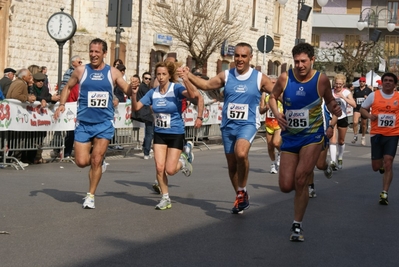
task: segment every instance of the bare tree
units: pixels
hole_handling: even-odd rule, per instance
[[[322,62],[328,62],[336,65],[336,69],[340,72],[343,72],[346,76],[348,81],[352,81],[356,72],[358,73],[365,74],[372,68],[373,62],[378,64],[379,60],[379,57],[383,57],[383,50],[379,44],[371,41],[359,41],[353,46],[345,46],[344,41],[333,41],[328,44],[332,47],[321,51],[318,58],[319,64]]]
[[[155,19],[153,26],[156,30],[170,35],[178,40],[177,46],[186,49],[197,63],[197,67],[201,67],[205,65],[211,54],[221,47],[222,43],[226,40],[233,42],[239,39],[245,27],[245,15],[239,9],[227,10],[220,0],[175,0],[166,2],[169,5],[161,4],[158,1],[152,0],[149,6],[150,11]]]

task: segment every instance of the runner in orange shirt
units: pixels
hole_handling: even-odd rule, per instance
[[[374,92],[369,95],[362,104],[361,107],[360,112],[363,117],[370,119],[371,123],[371,127],[370,136],[372,168],[375,171],[379,171],[383,176],[383,190],[380,194],[380,198],[379,203],[382,205],[388,205],[388,191],[393,178],[393,170],[392,166],[394,158],[396,154],[399,137],[399,94],[395,90],[398,79],[394,73],[385,73],[382,77],[382,89]]]

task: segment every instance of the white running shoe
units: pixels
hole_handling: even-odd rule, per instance
[[[87,193],[86,197],[82,199],[84,199],[84,204],[83,202],[82,208],[87,209],[94,209],[95,207],[95,203],[94,194],[92,197],[90,193]]]
[[[366,144],[365,137],[362,137],[361,140],[361,144],[362,146],[366,146]]]
[[[191,163],[188,161],[187,156],[185,153],[181,153],[179,160],[182,164],[182,168],[181,169],[183,173],[186,177],[189,177],[191,174],[193,169]]]
[[[309,193],[309,198],[316,198],[317,195],[316,194],[314,188],[311,188],[310,186],[308,187]]]
[[[327,179],[331,179],[333,174],[333,171],[331,166],[329,164],[326,170],[324,170],[324,175],[325,175]]]
[[[188,141],[184,147],[183,146],[183,151],[187,156],[188,162],[191,163],[194,161],[194,153],[192,151],[194,146],[193,143],[194,142]]]
[[[276,164],[272,163],[271,166],[271,168],[270,173],[273,174],[277,174],[278,172],[276,168]]]
[[[105,156],[102,163],[102,172],[103,174],[106,170],[108,168],[106,167],[110,164],[105,162]]]
[[[338,169],[337,165],[336,165],[335,161],[331,161],[330,163],[330,167],[331,167],[333,171],[337,171]]]
[[[160,210],[170,209],[172,207],[170,198],[162,198],[160,202],[155,207],[155,209]]]
[[[342,159],[338,159],[338,169],[342,169],[343,165],[343,160]]]
[[[27,163],[20,162],[21,167],[25,168],[29,166],[29,164]]]

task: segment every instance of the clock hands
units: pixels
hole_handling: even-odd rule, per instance
[[[60,22],[58,34],[60,34],[62,27],[62,16],[58,16],[60,17]]]

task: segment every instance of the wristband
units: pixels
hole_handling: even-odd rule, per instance
[[[333,130],[335,126],[331,125],[328,126],[331,127]]]
[[[59,106],[65,106],[65,104],[59,104]]]
[[[203,117],[197,117],[197,119],[201,120],[202,121],[203,121]]]

